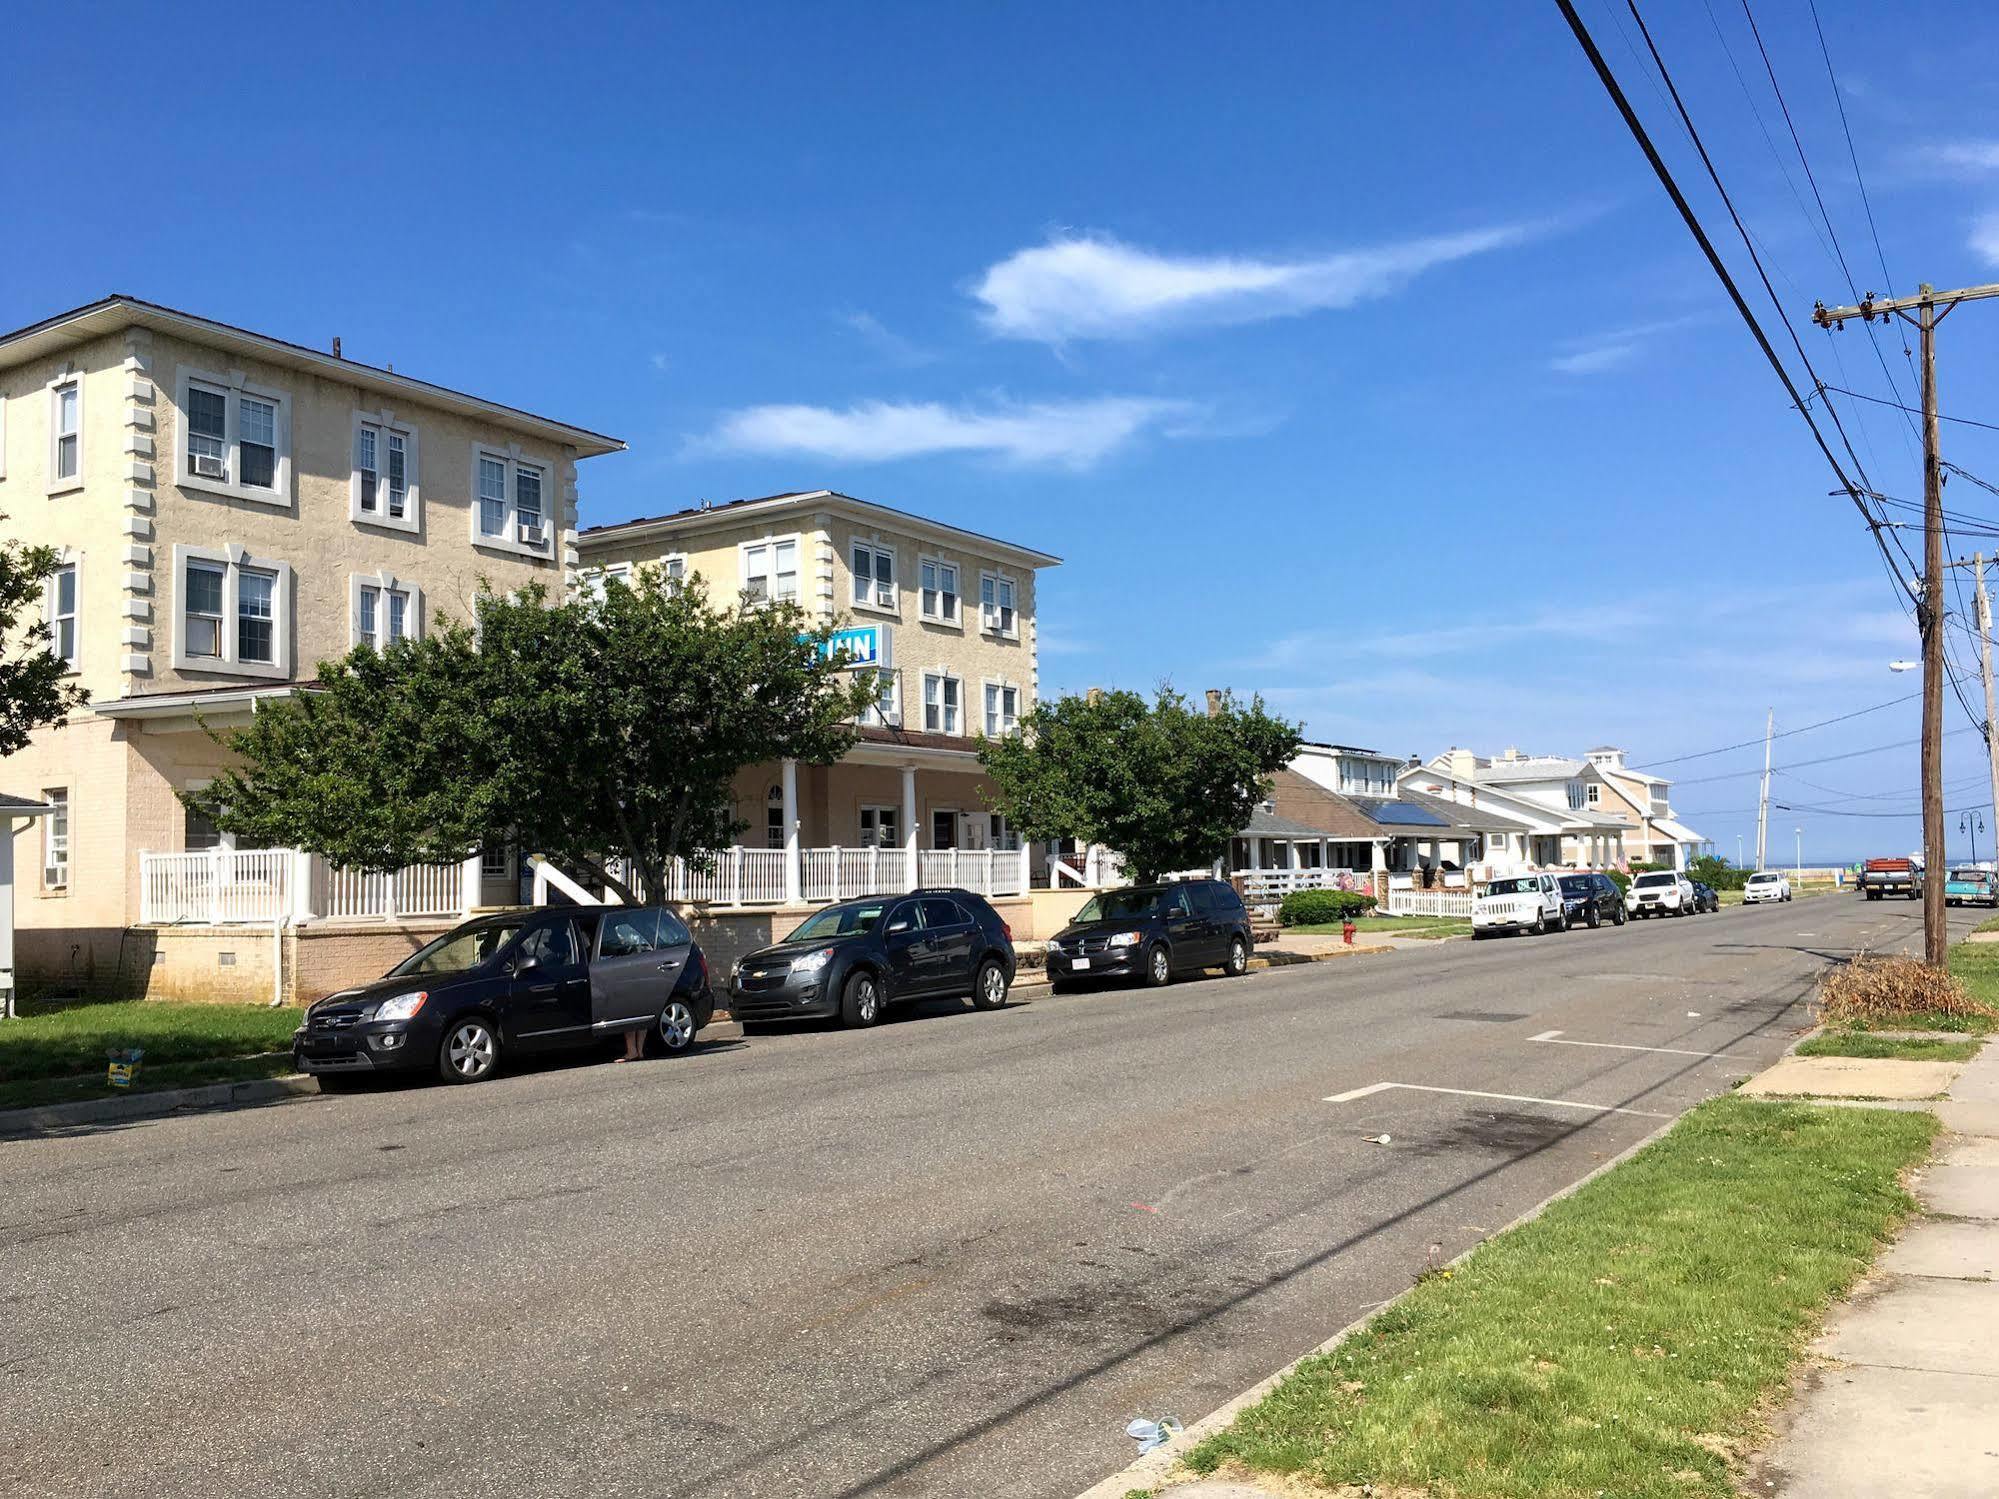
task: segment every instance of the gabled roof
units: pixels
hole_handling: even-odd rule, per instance
[[[1383,836],[1382,830],[1349,799],[1290,769],[1280,769],[1271,776],[1271,798],[1277,816],[1316,830],[1316,835],[1332,841],[1372,841]]]
[[[24,363],[136,326],[239,352],[266,362],[322,376],[395,398],[406,398],[575,447],[582,458],[624,450],[624,441],[493,401],[115,292],[108,297],[0,335],[0,369]]]
[[[1271,837],[1296,840],[1316,841],[1330,836],[1320,829],[1284,817],[1259,806],[1252,810],[1248,824],[1235,836],[1244,837]]]
[[[906,530],[922,531],[1037,568],[1060,565],[1061,557],[830,489],[780,492],[782,493],[695,506],[660,515],[588,527],[578,533],[579,550],[585,552],[622,542],[681,532],[715,522],[734,522],[773,512],[826,509]]]
[[[1397,800],[1427,809],[1453,826],[1467,831],[1486,832],[1530,832],[1530,824],[1484,809],[1402,787],[1398,789]]]

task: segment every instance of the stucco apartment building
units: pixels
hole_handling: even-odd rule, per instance
[[[618,440],[488,400],[126,296],[114,296],[0,336],[0,509],[8,535],[57,548],[62,562],[44,605],[54,642],[91,702],[0,765],[8,790],[56,807],[17,843],[17,960],[23,983],[84,990],[228,992],[240,972],[270,993],[275,926],[214,921],[265,911],[294,928],[286,942],[337,935],[345,915],[376,920],[375,949],[354,960],[375,970],[422,931],[402,921],[385,937],[380,919],[512,898],[516,878],[503,857],[369,881],[294,856],[244,851],[185,811],[174,793],[214,777],[223,755],[202,726],[235,724],[357,644],[422,632],[441,612],[467,618],[482,580],[501,592],[539,579],[557,591],[576,562],[577,465],[623,446]]]

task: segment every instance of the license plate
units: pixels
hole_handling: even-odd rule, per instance
[[[1088,958],[1079,956],[1073,960],[1072,966],[1079,970],[1085,970],[1089,968],[1092,961]]]

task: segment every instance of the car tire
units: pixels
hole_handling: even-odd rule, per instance
[[[1006,1005],[1008,985],[1004,969],[998,961],[988,958],[980,966],[975,975],[972,1002],[975,1008],[981,1010],[998,1010]]]
[[[1629,915],[1621,903],[1613,909],[1613,924],[1620,927],[1626,923]]]
[[[1593,902],[1588,908],[1585,920],[1587,928],[1596,929],[1601,926],[1601,913]]]
[[[437,1066],[440,1077],[445,1081],[457,1084],[476,1083],[489,1078],[497,1068],[501,1045],[493,1024],[487,1017],[477,1014],[464,1016],[453,1022],[440,1043]]]
[[[1548,925],[1544,911],[1537,910],[1535,918],[1530,930],[1535,935],[1544,935],[1548,929]]]
[[[1148,987],[1162,987],[1171,981],[1171,963],[1170,952],[1164,943],[1155,943],[1147,953],[1143,982]]]
[[[1228,955],[1224,965],[1224,972],[1228,977],[1243,977],[1249,970],[1249,954],[1247,944],[1241,936],[1235,936],[1230,939]]]
[[[698,1030],[692,1008],[686,1001],[676,997],[669,997],[649,1031],[647,1050],[663,1055],[683,1054],[693,1048]]]
[[[842,990],[841,1009],[841,1023],[848,1028],[864,1028],[876,1024],[880,1019],[883,1006],[879,981],[872,972],[861,970],[851,974]]]

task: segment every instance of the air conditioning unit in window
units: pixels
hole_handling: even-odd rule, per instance
[[[226,481],[227,475],[226,466],[221,458],[212,455],[198,454],[191,458],[193,473],[199,477]]]
[[[539,547],[545,545],[546,535],[545,529],[540,523],[517,522],[516,533],[518,542],[524,546]]]

